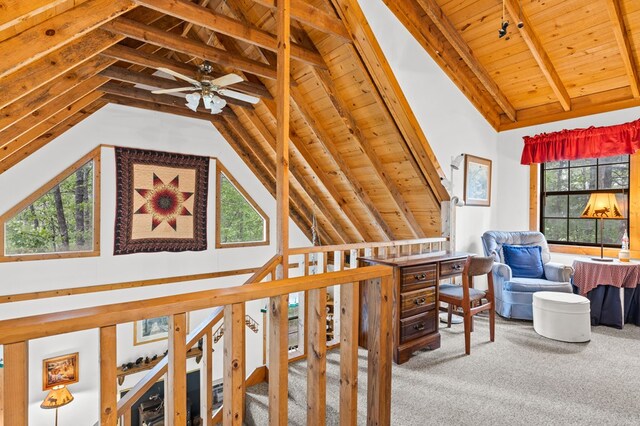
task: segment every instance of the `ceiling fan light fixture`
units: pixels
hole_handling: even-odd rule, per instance
[[[214,108],[222,110],[220,109],[224,108],[227,104],[227,101],[216,95],[216,96],[213,97],[212,102]]]
[[[185,105],[190,109],[195,112],[196,112],[198,107],[200,98],[200,94],[196,92],[192,92],[194,93],[187,94],[185,98],[187,102]]]
[[[212,99],[213,99],[211,95],[207,93],[208,94],[204,94],[202,98],[204,106],[207,109],[211,109],[212,107]]]

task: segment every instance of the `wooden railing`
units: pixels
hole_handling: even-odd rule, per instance
[[[141,394],[143,388],[166,373],[166,387],[172,391],[165,398],[167,415],[166,424],[186,425],[186,351],[204,337],[202,368],[205,379],[201,386],[205,400],[210,401],[212,359],[210,347],[215,320],[223,313],[225,322],[224,351],[224,424],[242,424],[244,396],[244,346],[245,302],[267,298],[277,301],[291,292],[308,292],[310,314],[308,344],[308,366],[309,399],[308,417],[321,425],[325,415],[325,398],[326,344],[324,337],[325,292],[328,286],[342,286],[341,310],[341,364],[340,409],[341,423],[355,425],[357,418],[357,326],[359,281],[366,281],[378,302],[369,306],[370,335],[374,335],[369,348],[367,416],[369,424],[389,424],[390,420],[391,336],[391,268],[374,266],[345,271],[275,281],[267,285],[255,283],[237,287],[225,288],[36,316],[0,321],[0,344],[4,345],[4,388],[13,390],[4,397],[4,425],[26,426],[28,422],[28,350],[29,340],[88,329],[99,329],[100,351],[100,425],[117,425],[121,407],[130,407],[135,396]],[[168,355],[145,376],[150,379],[142,381],[117,404],[116,325],[163,315],[168,315],[170,320]],[[186,312],[217,307],[205,322],[187,336],[186,329]],[[278,330],[278,322],[272,322],[268,345],[286,354],[287,349],[274,337],[287,330]],[[279,396],[277,403],[286,407],[286,389],[273,389],[269,392]],[[285,381],[288,373],[287,365],[279,363],[278,373]],[[211,402],[205,402],[203,413],[211,413]],[[211,424],[210,416],[204,415],[205,424]],[[263,272],[268,275],[271,270],[266,266]]]

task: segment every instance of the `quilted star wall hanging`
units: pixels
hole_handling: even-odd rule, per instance
[[[114,255],[134,253],[167,251],[171,252],[186,251],[201,251],[207,249],[207,234],[206,230],[209,158],[198,156],[115,147],[117,191],[114,249]]]

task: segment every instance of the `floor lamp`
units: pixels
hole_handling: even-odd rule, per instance
[[[583,218],[593,218],[600,219],[600,230],[601,254],[600,258],[594,256],[591,260],[609,262],[614,260],[611,258],[604,258],[603,254],[604,244],[604,219],[622,219],[623,216],[616,200],[616,195],[613,193],[592,193],[587,204],[580,217]]]
[[[64,385],[60,385],[52,388],[44,400],[41,404],[40,407],[44,409],[55,409],[55,426],[58,426],[58,408],[62,406],[66,405],[73,401],[74,398],[69,391]]]

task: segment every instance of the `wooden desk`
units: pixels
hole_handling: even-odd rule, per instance
[[[394,257],[363,257],[358,259],[361,266],[377,264],[394,267],[393,308],[393,361],[398,364],[406,362],[417,349],[436,349],[440,347],[439,318],[439,298],[438,283],[441,279],[450,278],[461,275],[465,260],[471,254],[462,252],[440,254],[428,254]],[[361,284],[360,303],[359,345],[367,348],[368,331],[366,286]]]

